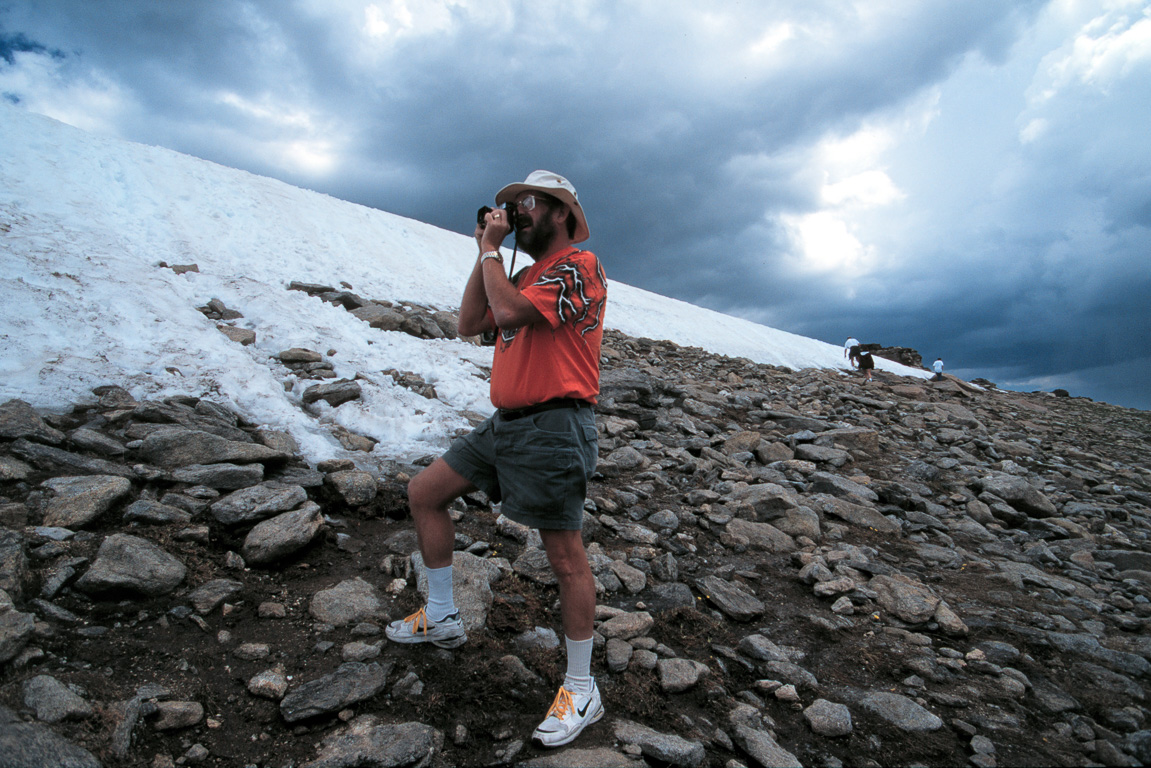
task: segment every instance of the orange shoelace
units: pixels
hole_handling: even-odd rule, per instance
[[[545,718],[554,715],[561,720],[570,712],[574,711],[574,705],[571,693],[565,687],[561,686]]]
[[[416,634],[422,623],[422,633],[426,636],[428,628],[428,620],[424,609],[422,606],[417,612],[405,618],[403,621],[410,624],[412,634]]]

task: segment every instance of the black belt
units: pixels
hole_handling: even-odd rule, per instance
[[[498,409],[498,413],[503,420],[514,420],[542,412],[562,408],[575,408],[590,407],[591,403],[585,400],[570,398],[558,398],[517,409]]]

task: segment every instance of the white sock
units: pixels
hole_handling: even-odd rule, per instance
[[[428,617],[433,622],[440,621],[456,612],[452,584],[452,565],[440,568],[430,568],[426,569],[428,581],[428,602],[425,610]]]
[[[593,638],[580,641],[575,641],[565,636],[567,655],[567,671],[563,686],[571,692],[587,692],[591,690],[593,682],[590,672],[591,659],[593,648]]]

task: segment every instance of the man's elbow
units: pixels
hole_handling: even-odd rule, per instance
[[[529,305],[528,307],[520,307],[492,308],[492,316],[496,327],[505,331],[511,331],[544,320],[543,316],[533,307]]]
[[[457,331],[460,336],[476,336],[488,330],[485,323],[481,322],[460,318],[457,325]]]

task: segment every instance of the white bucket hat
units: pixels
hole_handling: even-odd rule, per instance
[[[590,232],[574,186],[565,178],[555,173],[544,170],[537,170],[528,175],[524,182],[510,184],[501,189],[494,198],[498,206],[512,201],[522,192],[532,190],[544,193],[562,201],[576,217],[577,224],[572,243],[582,242],[590,237]]]

